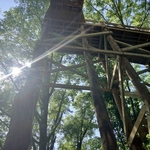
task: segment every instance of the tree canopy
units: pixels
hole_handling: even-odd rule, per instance
[[[84,56],[80,55],[55,52],[46,57],[43,62],[44,63],[43,67],[38,68],[41,72],[42,81],[41,82],[34,116],[32,135],[30,149],[37,150],[51,150],[55,149],[64,150],[84,150],[91,149],[93,150],[102,149],[101,138],[98,129],[92,98],[90,91],[83,90],[61,89],[49,87],[49,83],[54,84],[64,84],[78,86],[89,86],[89,81],[87,77],[87,70]],[[37,41],[40,39],[40,35],[43,27],[43,22],[44,16],[50,4],[49,0],[18,0],[18,6],[12,8],[8,11],[4,12],[4,18],[0,20],[0,85],[0,115],[0,150],[3,147],[9,127],[13,101],[16,95],[25,83],[27,78],[33,70],[26,65],[31,62],[33,57],[33,51]],[[83,12],[87,20],[93,20],[93,22],[110,22],[119,24],[123,26],[130,25],[142,28],[150,28],[150,3],[146,0],[100,0],[85,0],[83,8]],[[124,135],[122,122],[112,94],[110,93],[102,93],[114,132],[120,149],[129,150]],[[142,101],[138,98],[132,98],[128,96],[126,100],[128,104],[127,110],[132,122],[134,124],[140,110]],[[102,65],[96,56],[92,56],[92,60],[100,81],[105,83],[107,79]],[[135,89],[129,79],[126,79],[123,83],[127,91],[134,91]],[[140,75],[141,79],[146,83],[149,89],[149,77],[146,73]],[[18,76],[11,74],[13,67],[23,68]],[[134,64],[134,67],[137,71],[143,67],[144,69],[147,67]],[[148,138],[145,138],[143,145],[149,149]],[[64,68],[74,66],[70,71]],[[110,65],[112,65],[116,62],[109,60]],[[60,70],[61,66],[65,70]],[[112,73],[113,68],[109,69]]]

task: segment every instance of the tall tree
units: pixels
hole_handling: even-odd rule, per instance
[[[55,55],[52,63],[51,59],[46,59],[32,65],[31,69],[24,69],[21,76],[9,78],[4,81],[0,81],[1,85],[0,92],[0,112],[1,116],[0,125],[1,128],[0,133],[1,138],[0,146],[2,147],[5,139],[5,135],[8,130],[8,126],[10,119],[11,109],[13,113],[10,129],[8,136],[10,140],[6,139],[5,149],[26,149],[29,142],[30,144],[33,115],[35,115],[34,126],[32,141],[32,148],[35,150],[39,148],[43,149],[47,148],[52,150],[56,141],[58,141],[57,134],[62,124],[61,119],[66,109],[70,110],[68,102],[73,97],[78,93],[75,92],[66,91],[65,98],[67,100],[63,101],[64,90],[60,90],[60,92],[54,91],[51,97],[49,97],[51,87],[44,83],[47,83],[50,77],[50,81],[55,81],[56,72],[60,70],[63,72],[58,74],[57,83],[61,82],[69,84],[89,85],[86,79],[86,69],[83,56],[67,55],[62,59],[62,65],[59,61],[57,56]],[[14,65],[21,67],[28,61],[30,61],[38,56],[42,53],[47,50],[35,44],[35,41],[39,39],[43,21],[44,15],[50,2],[46,0],[42,1],[24,0],[25,1],[19,0],[19,6],[5,13],[5,18],[1,20],[0,35],[1,40],[0,45],[0,60],[1,58],[0,69],[2,75],[10,73],[13,66]],[[110,0],[106,1],[85,1],[85,3],[83,11],[87,19],[117,23],[124,25],[132,25],[140,27],[149,27],[149,17],[148,13],[149,9],[149,3],[145,0],[139,1],[135,0],[119,1]],[[112,97],[107,94],[103,96],[107,106],[108,113],[116,135],[117,135],[117,143],[122,146],[122,149],[128,149],[122,145],[126,142],[123,137],[122,123],[120,122],[118,112],[116,112],[116,108],[113,107],[114,101],[111,101]],[[131,109],[127,109],[130,115],[133,123],[135,121],[135,117],[139,111],[140,105],[137,101],[137,99],[132,99],[128,98],[129,104],[134,105]],[[90,149],[94,149],[90,143],[97,143],[99,138],[92,137],[91,141],[87,138],[90,134],[87,133],[83,141],[78,143],[82,143],[82,149],[86,149],[85,143],[91,146]],[[72,65],[79,65],[80,61],[84,64],[81,68],[73,69],[74,73],[70,73],[69,71],[62,71],[65,65],[67,66]],[[53,74],[53,75],[48,74],[43,70],[52,65]],[[72,145],[81,145],[69,140],[67,142],[62,140],[60,144],[64,145],[68,143]],[[18,91],[24,84],[24,88],[17,95],[14,102],[13,108],[11,107],[15,96]],[[68,116],[69,120],[74,121],[73,119],[79,120],[72,115],[65,114],[64,117]],[[98,73],[102,71],[100,67],[100,71],[97,71],[97,75],[102,78],[98,78],[102,80],[105,75]],[[77,71],[82,73],[83,77],[73,74]],[[23,148],[18,147],[22,144],[21,141],[26,142]],[[68,120],[64,119],[65,125],[71,124]],[[14,145],[6,144],[13,141],[18,143]],[[26,132],[21,130],[23,126],[30,132]],[[148,82],[150,78],[146,77],[144,81],[144,82]],[[35,110],[35,104],[38,99],[37,110]],[[19,138],[23,133],[26,133],[25,137]],[[16,127],[13,120],[17,120],[17,125]],[[15,118],[15,114],[19,114],[19,118]],[[89,123],[86,119],[84,127]],[[15,132],[18,128],[21,132]],[[82,125],[78,123],[79,129]],[[15,139],[11,134],[16,135]],[[26,76],[27,78],[27,82],[25,82]],[[129,86],[133,89],[132,85]],[[52,100],[49,102],[49,98]],[[16,113],[13,109],[16,109]],[[60,134],[66,134],[64,132]],[[44,31],[42,35],[44,36]],[[112,118],[112,113],[114,114]],[[14,130],[14,132],[10,131]]]
[[[16,96],[14,102],[12,110],[12,114],[11,119],[9,130],[5,143],[3,150],[4,148],[4,150],[13,149],[11,150],[20,149],[25,150],[28,148],[31,138],[32,125],[34,114],[36,103],[36,102],[38,98],[39,88],[42,83],[42,74],[40,69],[38,68],[42,68],[44,65],[44,61],[46,60],[39,60],[39,61],[32,65],[30,73],[27,78],[26,82],[24,86],[19,92]],[[34,49],[33,59],[35,59],[41,55],[45,50],[40,46],[36,45]],[[45,38],[44,37],[45,32],[42,32],[41,38]],[[15,138],[13,138],[14,134],[16,135]]]
[[[97,128],[97,125],[95,124],[94,111],[92,104],[92,101],[90,93],[79,93],[76,97],[72,105],[74,111],[69,115],[63,119],[63,125],[61,133],[64,135],[62,140],[60,140],[59,148],[60,150],[63,149],[70,150],[68,149],[80,150],[82,149],[85,142],[88,142],[88,139],[92,137],[94,134],[94,129]],[[98,148],[100,148],[100,143],[99,146]]]

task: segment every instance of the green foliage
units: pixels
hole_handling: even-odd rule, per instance
[[[61,139],[60,140],[59,149],[64,149],[69,150],[70,148],[73,149],[79,149],[82,147],[82,143],[84,143],[83,145],[83,149],[89,148],[93,145],[89,145],[95,142],[96,143],[98,138],[94,137],[94,129],[97,128],[96,122],[94,116],[94,110],[91,102],[91,100],[92,102],[90,93],[82,93],[78,94],[71,106],[74,111],[73,110],[73,114],[67,116],[63,121],[62,134],[63,132],[64,137]],[[99,139],[99,143],[92,147],[96,149],[99,145],[100,148],[100,141]],[[92,141],[91,139],[92,137]],[[88,144],[85,144],[86,143]]]
[[[82,149],[85,150],[102,150],[101,144],[101,140],[100,137],[96,136],[93,137],[87,141],[88,142],[83,143],[83,145]]]
[[[36,110],[33,130],[32,148],[37,150],[40,146],[40,142],[43,142],[45,139],[41,140],[41,129],[45,129],[46,145],[47,149],[51,147],[56,142],[59,150],[75,150],[80,147],[84,150],[92,149],[93,150],[101,149],[101,141],[97,128],[97,124],[93,107],[92,102],[91,94],[84,91],[80,92],[76,90],[67,90],[50,88],[45,84],[54,83],[72,85],[81,85],[90,86],[85,76],[87,75],[84,57],[82,55],[53,53],[54,54],[48,56],[48,63],[43,65],[44,67],[40,70],[43,74],[42,83]],[[0,31],[0,59],[2,63],[0,63],[0,75],[2,76],[11,72],[11,68],[14,66],[22,67],[28,61],[32,60],[35,43],[40,37],[40,33],[42,29],[44,15],[49,5],[49,0],[18,0],[18,6],[9,10],[10,11],[5,12],[4,18],[1,22]],[[150,20],[150,16],[148,15],[150,7],[147,1],[131,0],[122,1],[118,0],[86,0],[83,9],[86,19],[91,20],[104,21],[122,24],[123,25],[132,25],[140,27],[149,27]],[[19,77],[11,79],[9,78],[4,81],[0,82],[1,86],[0,91],[0,144],[1,150],[4,143],[10,120],[11,107],[15,93],[19,91],[16,87],[20,88],[24,84],[26,76],[28,75],[28,69],[23,71],[23,74]],[[122,149],[127,149],[124,137],[122,123],[114,101],[112,95],[108,93],[104,93],[103,95],[111,121],[117,140],[118,145]],[[126,97],[127,105],[127,109],[133,123],[134,123],[139,111],[140,107],[139,99],[135,98]],[[95,63],[94,65],[100,81],[106,83],[106,76],[103,67],[99,63]],[[61,65],[68,66],[77,65],[79,64],[84,64],[80,67],[68,70],[63,70]],[[131,83],[124,82],[127,91],[135,91],[135,89]],[[145,74],[141,76],[143,82],[150,82],[150,77]],[[138,65],[134,66],[137,71],[141,69]],[[45,74],[52,70],[52,72],[49,77]],[[114,63],[113,61],[108,61],[113,68]],[[145,147],[149,148],[149,145],[146,140]],[[93,61],[97,60],[97,57],[93,57]],[[75,73],[76,72],[82,73],[83,76]],[[43,71],[47,69],[46,73]],[[61,68],[60,72],[57,71]]]
[[[96,20],[110,22],[125,25],[131,25],[141,27],[149,27],[150,18],[149,15],[150,6],[148,2],[147,1],[129,0],[121,0],[123,1],[117,0],[103,0],[99,1],[99,0],[94,1],[90,0],[86,0],[88,1],[85,1],[84,12],[86,18],[92,20]]]
[[[150,150],[150,141],[149,143],[150,139],[150,135],[147,135],[146,138],[144,145],[146,149],[146,150]]]

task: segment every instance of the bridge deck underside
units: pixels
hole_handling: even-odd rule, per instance
[[[137,27],[127,26],[122,26],[117,24],[111,23],[101,22],[95,21],[97,22],[86,21],[84,18],[83,11],[82,13],[83,4],[84,0],[51,0],[50,6],[47,12],[48,15],[45,16],[45,20],[44,22],[48,23],[48,26],[46,38],[49,39],[53,39],[56,37],[64,37],[64,38],[70,35],[76,35],[81,34],[81,30],[80,29],[81,25],[83,25],[85,30],[87,30],[86,33],[90,33],[91,34],[103,31],[103,27],[105,27],[111,31],[113,32],[112,35],[114,39],[128,44],[133,45],[143,44],[149,42],[150,42],[150,29],[138,29]],[[104,50],[104,36],[102,35],[100,36],[96,35],[98,36],[93,36],[87,37],[88,43],[89,45],[98,49]],[[80,38],[76,40],[77,42],[73,42],[69,45],[73,46],[70,49],[65,47],[62,48],[58,51],[70,53],[83,54],[83,50],[75,49],[77,48],[75,47],[80,45],[82,48],[82,44],[76,44],[78,43],[82,43],[81,40],[83,38]],[[130,55],[132,56],[127,56],[130,62],[137,63],[145,65],[150,65],[150,59],[138,56],[135,56],[137,57]],[[149,55],[150,53],[150,46],[146,46],[148,47],[144,47],[145,50],[134,49],[127,52],[138,54],[144,54]],[[61,41],[56,39],[52,41],[45,44],[46,45],[51,47],[57,43]],[[118,43],[119,47],[122,48],[128,47],[126,45]],[[111,46],[110,46],[107,41],[107,49],[111,51],[112,50]],[[39,43],[43,45],[44,45],[43,41]],[[110,58],[113,55],[109,55]],[[96,54],[95,52],[94,55]]]
[[[47,18],[47,19],[49,22],[49,32],[47,32],[47,38],[49,39],[57,37],[64,37],[64,38],[70,35],[77,35],[81,33],[80,27],[83,25],[86,31],[86,33],[91,34],[101,32],[103,31],[103,27],[105,27],[111,31],[113,32],[112,35],[115,40],[129,44],[133,46],[134,45],[143,44],[149,42],[150,42],[150,32],[141,31],[133,29],[129,29],[121,27],[116,27],[110,24],[110,25],[93,24],[91,23],[85,22],[87,23],[79,22],[67,21],[63,20],[59,20]],[[104,39],[102,35],[93,36],[87,37],[88,42],[90,46],[103,50],[104,50]],[[130,62],[137,63],[145,65],[150,65],[150,59],[138,56],[127,56]],[[76,46],[80,46],[74,42],[72,42],[72,43],[68,45],[75,47],[70,49],[63,47],[58,51],[70,53],[82,54],[83,53],[82,49],[81,51],[76,49]],[[127,52],[138,54],[150,54],[150,46],[147,46],[143,48],[145,50],[141,51],[143,50],[134,49]],[[59,40],[55,40],[51,43],[51,47],[52,46],[59,42]],[[119,48],[124,48],[128,46],[119,43],[117,44],[121,47]],[[107,41],[107,48],[108,50],[112,50],[111,46],[110,46]],[[78,42],[78,43],[82,43],[81,40],[81,38],[75,41],[79,41]],[[44,44],[43,41],[42,44]],[[54,34],[55,32],[55,36]]]

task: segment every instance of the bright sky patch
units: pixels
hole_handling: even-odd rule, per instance
[[[21,69],[17,67],[13,67],[12,70],[12,74],[13,76],[17,76],[21,73]]]

